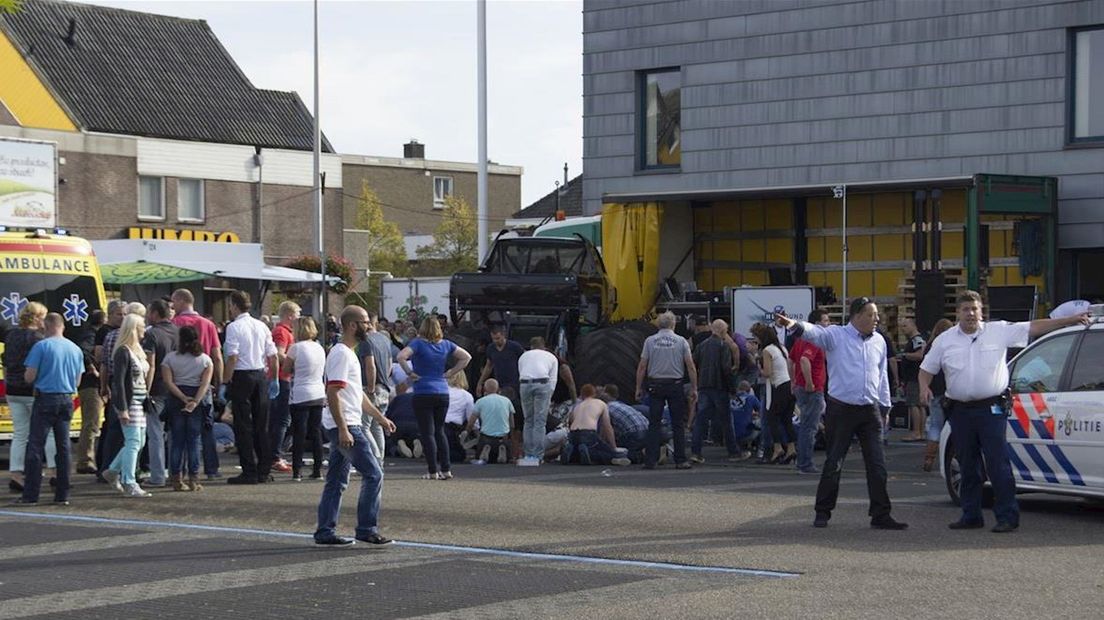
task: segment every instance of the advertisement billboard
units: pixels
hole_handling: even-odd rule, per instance
[[[738,333],[749,334],[751,326],[757,322],[769,324],[775,320],[776,313],[784,312],[786,316],[796,320],[807,320],[808,316],[815,307],[815,296],[813,287],[805,286],[764,286],[762,287],[740,287],[731,289],[732,313],[732,328]]]
[[[14,227],[37,228],[52,228],[56,226],[57,166],[56,143],[0,138],[0,225]]]

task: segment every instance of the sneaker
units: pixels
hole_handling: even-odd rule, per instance
[[[370,544],[380,546],[390,545],[393,541],[377,533],[374,533],[367,536],[357,536],[356,540]]]
[[[508,451],[506,445],[501,445],[498,449],[498,463],[502,464],[506,464],[508,461]]]
[[[415,439],[412,443],[413,446],[412,451],[412,458],[420,458],[424,455],[422,444],[419,439]]]
[[[1009,523],[1005,522],[1000,522],[995,525],[990,531],[994,533],[1009,533],[1013,532],[1018,529],[1018,524]]]
[[[540,464],[540,460],[536,458],[528,457],[518,459],[517,464],[518,467],[538,467]]]
[[[102,474],[102,476],[109,486],[118,492],[123,493],[125,492],[123,487],[119,479],[119,472],[111,469],[106,469]]]
[[[414,458],[413,450],[411,448],[405,440],[399,440],[397,443],[397,449],[401,456],[405,458]]]
[[[318,545],[336,547],[346,547],[354,545],[355,541],[352,539],[336,536],[332,536],[328,538],[315,539],[315,544]]]
[[[666,444],[660,446],[660,451],[657,463],[659,465],[663,465],[667,463],[668,457],[668,448]]]
[[[436,475],[438,480],[449,480],[453,478],[453,474],[450,469],[450,471],[440,472]]]
[[[611,464],[617,466],[627,466],[631,464],[631,460],[625,457],[618,457],[611,460]]]
[[[130,483],[124,491],[124,496],[132,498],[142,498],[151,496],[151,493],[144,490],[136,483]]]
[[[692,454],[689,458],[689,462],[697,464],[701,464],[705,463],[705,458],[700,455],[696,454]]]
[[[797,474],[812,475],[817,475],[821,473],[819,469],[814,466],[814,467],[805,468],[801,468],[797,470]]]
[[[216,473],[206,474],[206,478],[208,481],[222,479],[223,475],[218,472],[214,472]]]
[[[234,476],[226,479],[226,482],[231,485],[254,485],[258,484],[258,478],[246,476],[245,474],[239,474],[238,476]]]
[[[746,460],[751,457],[751,452],[747,451],[742,451],[740,452],[729,456],[727,459],[730,462],[741,462]]]
[[[871,528],[885,530],[903,530],[908,528],[907,524],[895,520],[890,516],[887,515],[882,517],[871,520]]]
[[[817,513],[813,523],[813,527],[818,528],[826,528],[830,517],[828,514],[822,513]]]
[[[271,469],[278,472],[283,473],[290,473],[292,469],[291,465],[284,460],[280,459],[273,463]]]
[[[687,470],[692,468],[691,462],[682,462],[677,464],[676,462],[675,469],[682,470]]]
[[[479,454],[478,460],[486,462],[490,459],[491,452],[491,448],[492,449],[490,445],[485,445],[482,449]]]
[[[302,482],[303,478],[301,473],[297,472],[293,472],[292,477],[292,481],[301,482]]]

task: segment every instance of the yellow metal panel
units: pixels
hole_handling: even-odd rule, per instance
[[[741,283],[742,275],[739,270],[723,269],[718,269],[715,273],[713,281],[713,286],[708,290],[720,290],[727,286],[737,286]]]
[[[841,237],[835,236],[825,237],[823,239],[825,251],[823,262],[827,262],[842,263],[842,241]]]
[[[892,297],[898,295],[897,286],[903,274],[901,270],[879,270],[874,272],[874,295],[879,296],[887,296]]]
[[[736,231],[741,230],[741,207],[739,202],[724,202],[722,203],[716,203],[711,210],[711,216],[713,224],[713,230],[718,231]]]
[[[887,193],[874,195],[873,226],[899,226],[911,221],[911,217],[906,217],[906,213],[911,204],[911,199],[907,193]]]
[[[873,259],[873,235],[848,236],[849,257],[849,261],[869,261]]]
[[[785,230],[794,228],[793,211],[792,201],[786,199],[764,200],[764,205],[766,212],[766,229],[780,229]]]
[[[756,231],[763,230],[765,221],[764,212],[764,207],[762,201],[756,200],[740,201],[740,212],[741,230],[746,231]]]
[[[905,252],[907,236],[898,234],[878,235],[874,240],[873,249],[874,260],[880,261],[893,260],[904,260],[906,257]]]
[[[0,99],[12,114],[21,126],[69,131],[76,131],[77,128],[39,78],[25,61],[20,53],[12,44],[5,34],[0,33],[0,80]]]
[[[807,244],[807,260],[811,263],[825,262],[825,239],[817,237],[818,238],[809,238],[806,240]]]
[[[767,241],[765,251],[765,260],[769,262],[793,263],[794,259],[794,241],[791,239],[771,239]]]
[[[847,201],[848,207],[847,219],[849,227],[867,227],[871,226],[873,219],[873,199],[871,195],[858,195],[856,196],[849,196]],[[842,203],[840,206],[842,210]]]
[[[741,241],[742,249],[740,254],[743,261],[754,261],[759,262],[764,260],[765,256],[765,244],[764,240],[749,239]]]
[[[964,236],[962,232],[943,232],[941,240],[941,254],[944,259],[958,259],[964,257]]]
[[[808,199],[806,205],[806,215],[807,227],[813,229],[821,228],[824,226],[825,210],[823,199]]]
[[[832,272],[824,272],[825,285],[830,287],[834,290],[837,297],[842,297],[842,274],[836,270]]]
[[[842,221],[842,201],[834,199],[817,199],[823,204],[824,214],[824,228],[840,228]]]
[[[941,200],[940,219],[945,223],[952,222],[963,223],[966,219],[967,190],[957,190],[945,191]]]
[[[769,282],[769,275],[767,272],[759,270],[743,270],[743,280],[742,284],[746,284],[756,286],[767,285]]]
[[[826,281],[825,276],[823,272],[809,272],[808,275],[808,281],[811,286],[823,286]]]

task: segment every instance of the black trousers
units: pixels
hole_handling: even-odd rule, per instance
[[[305,442],[308,438],[312,444],[312,453],[314,460],[312,471],[316,474],[320,473],[323,459],[323,443],[321,435],[321,423],[322,405],[311,405],[305,403],[290,405],[290,413],[293,432],[292,455],[292,464],[293,474],[300,472],[303,466],[303,457],[305,449]]]
[[[263,478],[268,476],[272,465],[272,456],[268,422],[268,382],[265,370],[235,370],[231,379],[229,392],[234,423],[235,441],[243,478]]]
[[[772,401],[767,416],[773,441],[776,445],[785,443],[783,438],[788,438],[790,442],[795,442],[797,437],[792,420],[795,404],[795,400],[791,387],[790,381],[771,388],[771,397]]]
[[[825,420],[825,433],[827,441],[827,455],[817,491],[815,509],[818,514],[830,515],[836,506],[843,461],[850,447],[852,437],[858,435],[865,467],[870,504],[869,515],[875,519],[890,515],[891,505],[887,490],[887,473],[881,437],[881,417],[877,405],[852,406],[828,399]]]
[[[449,397],[447,393],[441,394],[414,394],[413,399],[413,406],[423,448],[423,454],[430,474],[450,471],[450,456],[449,443],[445,431],[445,420],[449,403]]]

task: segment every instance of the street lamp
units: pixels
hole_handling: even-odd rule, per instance
[[[847,242],[847,188],[846,184],[840,184],[832,187],[833,198],[842,200],[842,276],[841,307],[842,323],[846,324],[848,319],[847,314],[848,309],[847,292],[848,245]]]

